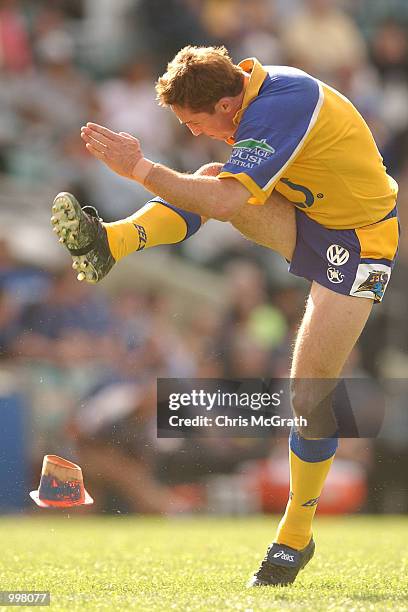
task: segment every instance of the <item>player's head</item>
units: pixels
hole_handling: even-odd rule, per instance
[[[168,65],[165,74],[159,78],[156,84],[157,97],[160,105],[165,106],[170,106],[181,122],[186,125],[194,135],[202,134],[219,139],[226,139],[233,135],[236,128],[232,119],[242,103],[245,79],[245,75],[241,68],[233,63],[225,47],[199,47],[187,46],[180,50],[174,58]]]

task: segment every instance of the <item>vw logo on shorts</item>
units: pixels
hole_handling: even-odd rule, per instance
[[[331,266],[329,266],[327,270],[327,277],[330,282],[337,284],[342,283],[344,279],[344,274],[335,268]]]
[[[330,263],[335,266],[339,266],[343,265],[348,261],[350,254],[348,250],[341,246],[336,244],[333,244],[328,247],[327,252],[327,258]]]

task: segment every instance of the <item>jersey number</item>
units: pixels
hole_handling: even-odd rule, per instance
[[[303,193],[305,197],[305,202],[296,202],[296,206],[300,208],[307,208],[313,205],[314,201],[314,196],[312,192],[306,187],[292,182],[286,178],[279,179],[286,185],[290,188],[296,191]]]

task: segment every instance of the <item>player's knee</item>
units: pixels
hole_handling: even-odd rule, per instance
[[[290,395],[292,409],[298,424],[297,429],[300,435],[307,439],[312,439],[330,437],[336,429],[336,423],[332,408],[332,385],[331,380],[327,379],[323,380],[307,379],[294,379],[291,384]]]
[[[300,418],[301,417],[308,419],[312,415],[315,408],[316,408],[314,394],[312,393],[311,386],[300,381],[292,381],[290,392],[291,403],[292,409],[296,417]]]
[[[224,165],[218,162],[212,162],[204,165],[199,168],[194,174],[204,176],[210,176],[217,177],[220,172],[223,166]]]
[[[296,428],[297,433],[305,440],[314,440],[326,437],[320,432],[312,425],[310,425],[311,418],[309,417],[302,416],[302,418],[298,417]]]

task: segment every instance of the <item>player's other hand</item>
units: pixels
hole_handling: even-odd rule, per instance
[[[112,170],[121,176],[131,179],[139,180],[138,174],[135,170],[136,165],[143,159],[143,155],[139,140],[127,133],[123,132],[115,132],[103,126],[90,122],[81,128],[81,137],[84,142],[87,149],[92,155],[102,161]]]

